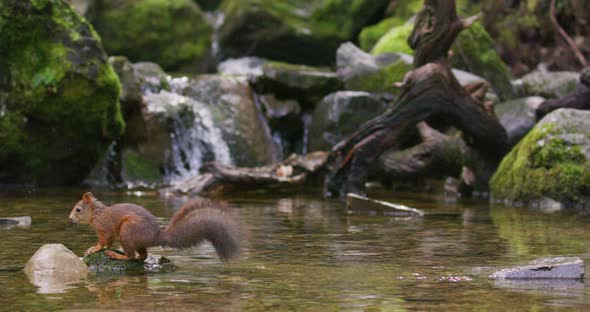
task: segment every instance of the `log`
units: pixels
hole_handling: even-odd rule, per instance
[[[300,186],[308,182],[317,174],[322,171],[326,163],[328,153],[319,151],[304,155],[292,155],[281,163],[273,165],[251,168],[244,168],[227,166],[214,162],[204,164],[199,170],[199,175],[193,178],[163,190],[164,192],[196,194],[206,196],[210,196],[239,191],[263,188],[286,188]]]
[[[410,45],[415,51],[414,70],[407,73],[401,85],[400,94],[396,101],[380,115],[362,125],[359,129],[332,148],[328,162],[329,171],[325,183],[325,195],[343,198],[349,193],[364,194],[369,167],[386,150],[399,150],[411,135],[418,123],[428,120],[442,120],[447,124],[461,130],[467,144],[485,154],[498,163],[508,150],[508,142],[506,132],[495,116],[491,105],[485,105],[473,98],[459,83],[453,74],[447,59],[448,49],[460,31],[474,22],[477,16],[461,21],[457,16],[454,0],[425,0],[423,9],[419,12],[414,29],[408,40]]]

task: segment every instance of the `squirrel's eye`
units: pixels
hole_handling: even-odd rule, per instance
[[[79,208],[76,208],[76,212],[81,212],[81,208],[77,207]]]

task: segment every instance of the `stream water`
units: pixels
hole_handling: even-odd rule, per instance
[[[434,215],[416,219],[396,218],[386,211],[350,211],[340,202],[321,199],[321,194],[313,190],[278,194],[249,194],[227,198],[249,234],[242,259],[230,265],[221,264],[210,245],[182,251],[154,248],[150,252],[167,256],[179,267],[172,273],[137,275],[97,275],[63,288],[57,293],[49,293],[30,284],[22,269],[32,254],[44,243],[63,243],[78,255],[96,242],[96,235],[89,226],[69,225],[67,218],[70,209],[82,194],[83,190],[41,190],[0,195],[0,216],[32,216],[31,227],[0,230],[0,310],[94,310],[98,309],[191,311],[290,310],[317,311],[494,310],[510,311],[541,310],[590,310],[590,282],[550,283],[503,283],[472,275],[473,268],[509,265],[548,255],[574,255],[590,261],[588,217],[562,214],[542,214],[510,207],[491,206],[485,201],[446,202],[442,196],[418,194],[394,194],[382,198],[425,210]],[[95,195],[105,203],[132,202],[142,205],[158,216],[163,225],[187,197],[162,197],[155,193],[113,193],[96,191]]]

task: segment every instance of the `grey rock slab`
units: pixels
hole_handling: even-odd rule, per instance
[[[577,257],[550,257],[548,258],[543,258],[530,261],[527,265],[521,266],[517,266],[500,270],[490,275],[491,278],[498,279],[578,279],[583,279],[585,269],[583,260]]]

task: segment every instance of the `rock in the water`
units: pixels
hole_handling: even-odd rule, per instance
[[[41,292],[49,292],[60,291],[64,284],[75,282],[86,277],[89,271],[87,266],[71,251],[62,244],[47,244],[39,248],[26,265],[24,270],[32,283],[41,288]]]
[[[528,74],[521,78],[522,84],[522,93],[527,96],[539,96],[551,99],[554,98],[560,98],[575,91],[579,80],[579,74],[575,72],[567,72],[563,71],[559,72],[550,72],[540,68]]]
[[[585,270],[584,263],[580,258],[574,257],[556,257],[552,258],[547,258],[537,259],[529,262],[527,265],[504,269],[494,273],[489,277],[496,279],[576,279],[580,280],[583,279]]]
[[[168,258],[161,256],[149,254],[145,260],[116,260],[112,259],[105,254],[105,249],[98,252],[84,257],[83,262],[87,265],[90,272],[101,273],[165,273],[174,271],[176,267]],[[114,250],[116,252],[121,253],[120,251]]]
[[[562,203],[561,207],[582,212],[590,210],[590,112],[571,109],[559,109],[545,116],[513,149],[503,160],[491,181],[491,188],[494,198],[511,202],[521,202],[541,208],[542,203],[551,203],[550,207],[555,207],[554,201]],[[547,197],[553,201],[540,200]]]
[[[199,8],[192,0],[158,1],[146,1],[123,0],[119,1],[101,1],[101,5],[97,9],[91,21],[100,35],[105,48],[110,54],[127,56],[132,62],[147,61],[156,62],[166,69],[199,68],[205,69],[207,56],[210,52],[212,28]]]
[[[538,107],[545,99],[541,97],[526,97],[504,102],[494,105],[494,109],[497,117],[502,125],[506,130],[510,146],[516,145],[536,124],[535,113]]]
[[[32,0],[0,2],[0,100],[0,163],[11,165],[0,168],[0,180],[8,182],[33,182],[52,185],[78,184],[85,178],[115,138],[123,133],[124,125],[119,106],[118,98],[120,88],[118,79],[107,59],[100,40],[89,23],[76,13],[66,1]]]
[[[339,91],[326,96],[316,107],[312,116],[308,146],[308,150],[312,151],[323,150],[329,150],[348,135],[357,130],[360,125],[383,112],[388,103],[393,101],[393,97],[384,94],[380,95],[356,91]]]
[[[258,76],[252,83],[254,89],[261,94],[273,94],[280,98],[293,98],[298,100],[303,103],[309,103],[308,106],[314,105],[316,101],[320,99],[324,96],[341,88],[341,83],[337,76],[334,72],[324,69],[307,66],[275,62],[270,62],[262,65],[262,75]]]
[[[0,229],[10,229],[15,227],[19,227],[26,228],[30,227],[32,220],[30,216],[25,216],[21,217],[0,217]]]

